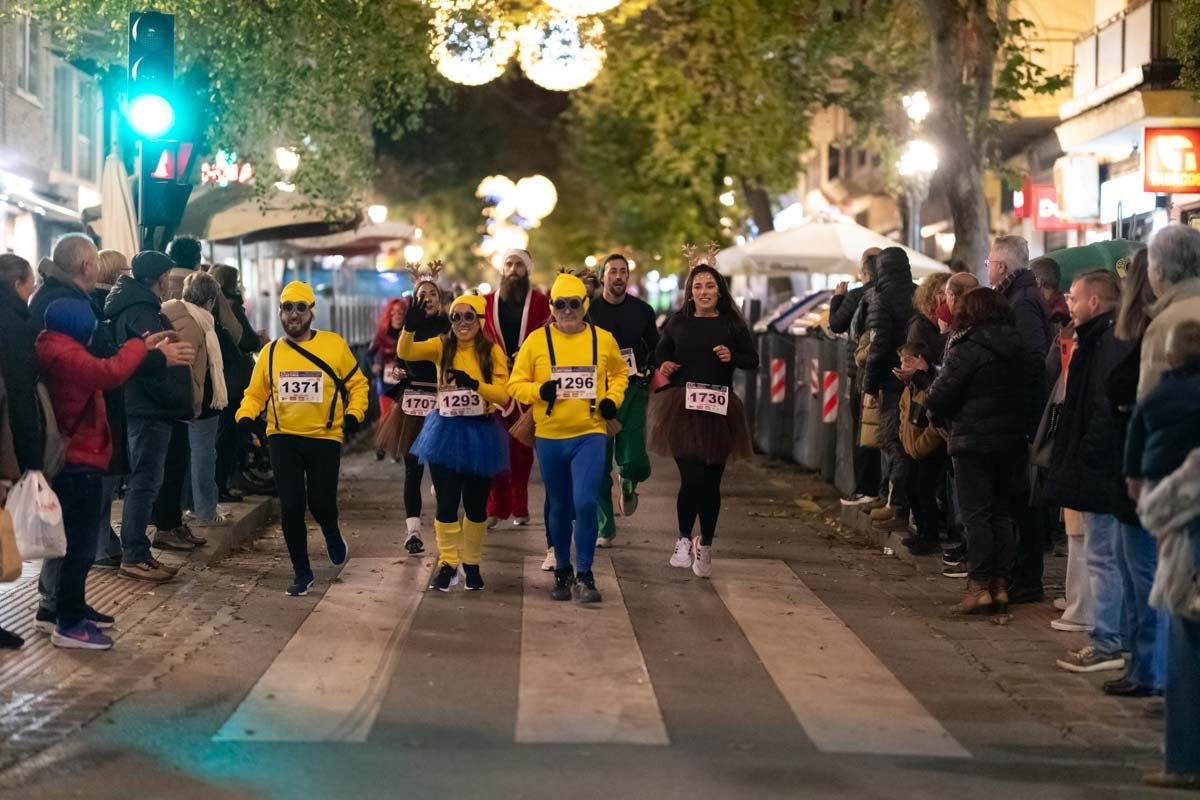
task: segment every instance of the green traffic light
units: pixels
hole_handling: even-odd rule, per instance
[[[169,101],[160,95],[150,94],[144,94],[131,99],[129,106],[129,124],[135,132],[146,138],[153,139],[161,137],[171,129],[175,120],[175,113]]]

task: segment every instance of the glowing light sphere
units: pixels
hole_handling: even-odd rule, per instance
[[[481,8],[469,0],[443,0],[434,6],[432,46],[430,52],[430,58],[439,72],[450,81],[466,85],[482,85],[501,76],[517,49],[517,35],[513,26],[503,21],[491,9]]]
[[[621,0],[545,0],[546,5],[566,16],[573,17],[587,16],[606,12],[618,6]]]
[[[547,18],[539,18],[521,28],[518,34],[520,45],[519,64],[528,78],[544,88],[556,91],[569,91],[580,88],[591,82],[602,70],[606,55],[603,24],[598,20],[575,19],[560,15]]]
[[[557,203],[557,192],[553,183],[543,175],[536,175],[523,178],[516,184],[516,208],[519,215],[527,220],[539,221],[552,213]]]

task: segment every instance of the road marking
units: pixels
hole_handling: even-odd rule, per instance
[[[781,560],[715,559],[713,566],[713,584],[816,748],[825,752],[970,758],[970,754],[941,725],[862,642]]]
[[[374,723],[392,671],[392,662],[427,586],[433,561],[409,558],[398,563],[396,558],[352,558],[340,574],[340,582],[335,582],[212,741],[320,742],[325,741],[365,742]]]
[[[598,556],[592,568],[604,602],[586,607],[573,601],[556,602],[548,598],[553,576],[540,570],[542,557],[527,557],[524,561],[524,592],[516,741],[522,743],[616,743],[662,745],[670,744],[658,703],[610,558]]]

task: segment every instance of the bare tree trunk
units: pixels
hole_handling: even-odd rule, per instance
[[[989,135],[988,119],[994,94],[993,73],[1001,37],[1000,32],[1007,20],[1008,0],[995,0],[990,13],[988,0],[921,0],[931,31],[932,71],[930,93],[933,109],[927,123],[939,152],[939,172],[943,178],[954,227],[955,241],[952,257],[963,260],[981,278],[989,245],[989,212],[984,192],[984,174]]]

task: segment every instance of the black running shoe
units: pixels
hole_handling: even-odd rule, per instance
[[[432,588],[442,592],[448,592],[457,575],[457,569],[443,562],[432,584]]]
[[[418,554],[423,552],[425,548],[424,547],[423,540],[415,533],[410,533],[407,538],[404,544],[406,551],[410,554]]]
[[[484,583],[480,573],[480,569],[479,565],[467,564],[463,564],[463,568],[465,575],[465,587],[467,591],[481,591],[484,587]]]
[[[297,573],[294,578],[286,593],[289,596],[295,597],[306,596],[314,581],[314,576],[310,573]]]
[[[602,598],[595,585],[593,573],[589,571],[577,573],[573,589],[573,593],[576,600],[581,603],[595,603],[600,602]]]
[[[567,565],[567,567],[555,569],[555,586],[550,595],[552,600],[559,601],[566,601],[571,599],[572,595],[572,589],[574,582],[574,574],[573,567]]]
[[[99,611],[89,605],[85,610],[85,620],[92,622],[99,630],[106,630],[113,627],[115,623],[115,618]]]

